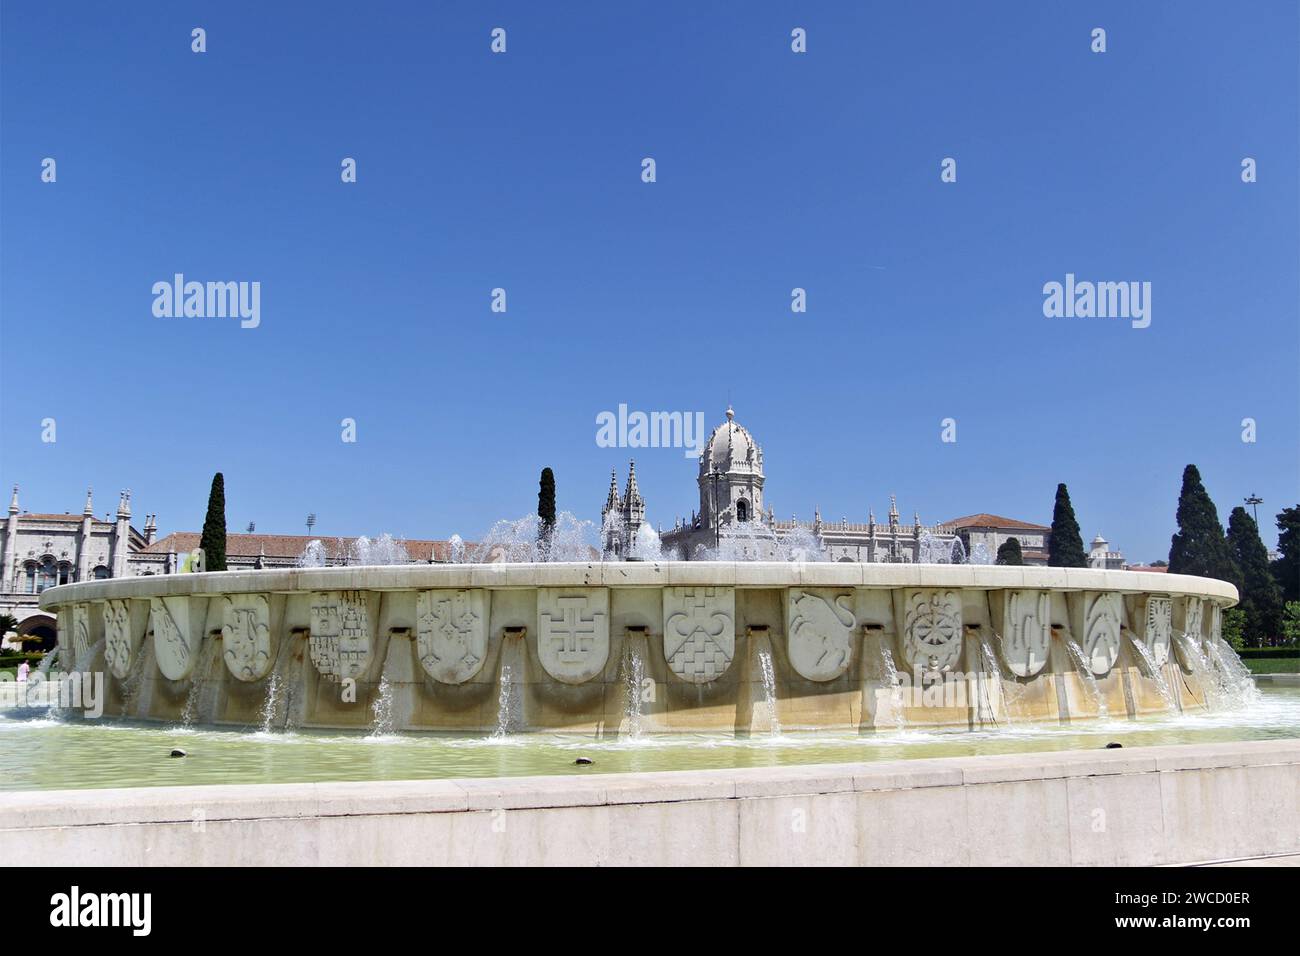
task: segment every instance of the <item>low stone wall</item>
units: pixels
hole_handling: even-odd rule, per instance
[[[77,670],[107,673],[109,716],[238,726],[356,728],[373,723],[378,703],[391,729],[478,732],[553,729],[585,733],[701,731],[767,732],[775,723],[787,729],[997,725],[1018,719],[1060,721],[1106,713],[1130,715],[1211,705],[1222,609],[1236,602],[1236,589],[1224,582],[1177,575],[1027,567],[695,562],[654,564],[618,563],[406,566],[169,575],[67,585],[44,591],[40,604],[58,615],[60,639]]]
[[[56,865],[709,865],[1156,865],[1300,853],[1300,739],[1259,742],[757,769],[415,782],[381,782],[0,793],[0,845],[9,866]]]

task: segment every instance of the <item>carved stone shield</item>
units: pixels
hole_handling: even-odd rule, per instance
[[[437,681],[449,684],[459,684],[469,680],[482,668],[488,646],[488,592],[482,589],[437,589],[419,592],[417,599],[417,647],[421,664],[425,671]]]
[[[904,591],[904,655],[911,670],[951,670],[959,664],[962,648],[961,600],[958,591],[947,589],[918,589]]]
[[[372,651],[372,635],[367,595],[361,591],[329,591],[315,593],[312,604],[309,648],[311,660],[323,677],[335,681],[360,678],[369,667]]]
[[[789,589],[787,616],[787,645],[789,658],[795,671],[807,679],[817,681],[831,681],[844,674],[851,662],[856,619],[852,609],[853,592],[822,589]]]
[[[694,683],[708,683],[720,677],[729,667],[735,653],[735,610],[734,587],[665,587],[663,591],[664,619],[664,653],[671,670],[681,679]]]
[[[196,600],[184,597],[152,598],[150,604],[150,617],[153,634],[155,656],[161,673],[170,680],[182,680],[189,677],[195,666],[203,622],[201,605],[196,604]]]
[[[1146,601],[1146,619],[1143,640],[1156,665],[1162,666],[1169,660],[1169,651],[1172,633],[1172,598],[1149,596]]]
[[[134,632],[130,602],[124,599],[114,599],[104,602],[102,609],[105,632],[105,658],[112,674],[120,679],[127,677],[132,665],[141,634],[137,636]]]
[[[269,600],[264,594],[236,594],[223,598],[223,657],[230,671],[237,679],[248,682],[260,680],[268,673],[272,665]]]
[[[1018,676],[1029,677],[1039,673],[1047,664],[1051,643],[1050,592],[1037,590],[1008,590],[1003,595],[1004,612],[1001,631],[1003,655],[1009,668]]]
[[[1091,672],[1098,677],[1109,673],[1119,655],[1122,618],[1122,599],[1120,594],[1111,592],[1084,592],[1082,599],[1084,603],[1083,628],[1079,638],[1080,648]]]
[[[603,672],[609,653],[609,593],[606,588],[538,588],[538,613],[539,631],[537,647],[538,656],[545,670],[555,679],[568,684],[581,684]]]

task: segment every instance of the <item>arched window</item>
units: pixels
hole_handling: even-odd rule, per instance
[[[58,566],[58,584],[62,585],[70,582],[72,577],[72,566],[67,562],[60,562]]]
[[[40,593],[46,588],[54,586],[57,582],[57,571],[54,559],[51,557],[46,557],[43,561],[38,571],[36,589],[36,593]]]
[[[25,565],[24,570],[25,579],[23,590],[27,593],[33,594],[37,593],[37,566],[34,562],[30,562]]]
[[[745,499],[739,499],[736,505],[737,521],[743,523],[749,521],[749,504]]]
[[[98,565],[93,572],[93,577],[96,579],[108,579],[110,576],[110,572],[108,568],[102,565]]]

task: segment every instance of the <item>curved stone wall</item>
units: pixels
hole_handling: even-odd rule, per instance
[[[896,727],[924,725],[992,725],[1206,707],[1215,699],[1206,662],[1217,657],[1221,609],[1237,602],[1236,589],[1221,581],[1176,575],[1075,569],[849,563],[631,563],[389,566],[171,575],[72,584],[46,590],[40,604],[58,615],[60,637],[77,670],[106,672],[109,715],[240,726],[366,728],[379,717],[391,729],[471,732],[554,730],[594,733]]]

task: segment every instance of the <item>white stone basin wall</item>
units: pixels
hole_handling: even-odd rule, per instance
[[[1205,578],[1136,572],[998,566],[819,563],[618,563],[421,565],[185,574],[78,583],[45,590],[39,603],[58,616],[61,643],[78,671],[103,671],[109,689],[108,714],[172,722],[277,727],[369,728],[381,697],[391,729],[469,732],[556,730],[597,733],[861,729],[1056,721],[1207,706],[1195,650],[1217,641],[1221,609],[1238,601],[1233,585]]]

